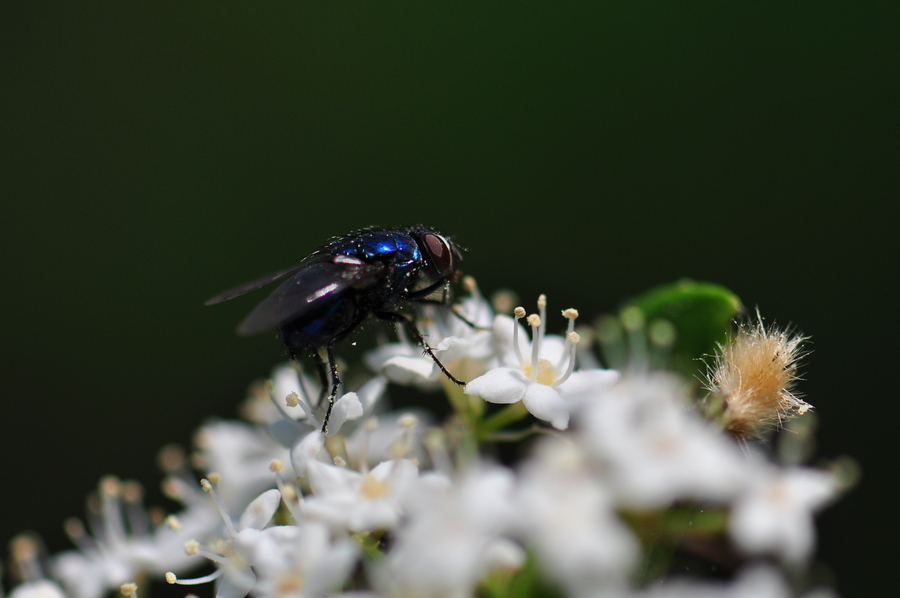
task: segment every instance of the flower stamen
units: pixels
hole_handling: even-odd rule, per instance
[[[217,508],[225,523],[227,529],[232,538],[237,536],[237,532],[227,510],[223,500],[216,490],[214,484],[207,478],[203,478],[200,483],[203,490],[211,495]],[[211,473],[209,477],[214,477]]]
[[[520,369],[524,369],[525,365],[524,359],[521,353],[518,340],[518,326],[517,321],[522,318],[524,318],[526,313],[524,308],[520,306],[515,308],[514,313],[513,338],[513,347],[518,360]]]
[[[216,571],[208,575],[202,577],[190,579],[180,579],[172,572],[167,572],[165,576],[166,581],[171,585],[198,585],[212,582],[222,576],[224,569],[217,569]]]
[[[545,333],[546,319],[546,311],[547,299],[545,294],[540,294],[537,302],[541,324],[540,325],[540,335],[542,338]]]
[[[566,381],[573,372],[576,359],[576,347],[580,340],[580,335],[573,331],[572,331],[567,334],[567,344],[570,348],[569,353],[569,360],[567,368],[565,372],[552,386],[557,387]],[[572,318],[570,322],[575,321]]]
[[[537,380],[539,365],[539,358],[541,338],[542,338],[541,329],[543,323],[541,317],[536,314],[532,314],[527,319],[528,325],[532,327],[532,348],[531,363],[530,380],[533,382]]]

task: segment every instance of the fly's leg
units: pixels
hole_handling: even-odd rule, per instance
[[[433,360],[448,379],[459,386],[465,386],[466,383],[458,379],[451,374],[435,354],[431,348],[426,342],[423,337],[414,324],[412,319],[402,314],[391,312],[379,312],[375,314],[381,320],[402,324],[408,332],[424,350],[424,354],[426,354]]]
[[[327,428],[330,416],[335,402],[338,389],[341,383],[333,353],[331,346],[326,347],[327,360],[331,375],[331,391],[329,395],[326,413],[323,420],[322,433],[327,434]]]

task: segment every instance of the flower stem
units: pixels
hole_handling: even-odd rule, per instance
[[[509,424],[520,420],[526,416],[528,412],[523,402],[519,401],[511,404],[481,422],[477,432],[479,439],[483,439],[489,435],[503,428]]]
[[[483,414],[484,406],[484,401],[478,397],[466,395],[462,387],[448,382],[443,384],[444,391],[452,407],[459,418],[474,428],[478,423]]]

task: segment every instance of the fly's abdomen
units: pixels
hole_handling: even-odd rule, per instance
[[[283,342],[293,356],[310,354],[322,347],[330,345],[352,329],[357,323],[359,312],[352,293],[343,293],[322,302],[313,309],[300,317],[282,324],[280,330]]]

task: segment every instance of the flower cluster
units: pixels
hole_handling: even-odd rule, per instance
[[[66,525],[77,549],[51,557],[49,569],[41,568],[36,539],[22,536],[14,545],[13,563],[21,583],[12,591],[13,598],[99,598],[115,588],[135,597],[145,579],[163,579],[174,585],[214,584],[219,598],[293,598],[350,593],[389,597],[529,596],[544,592],[567,597],[792,596],[807,593],[804,576],[815,550],[814,513],[836,498],[847,483],[841,471],[816,469],[775,459],[757,433],[810,410],[791,393],[800,341],[784,333],[749,327],[722,348],[710,375],[708,395],[673,373],[633,362],[621,371],[602,369],[575,326],[577,310],[564,310],[565,335],[548,335],[547,299],[541,296],[536,314],[496,315],[470,279],[467,296],[452,314],[428,305],[417,324],[448,370],[469,380],[463,392],[445,381],[433,361],[402,336],[369,352],[364,360],[378,374],[336,400],[327,434],[321,432],[323,390],[295,364],[280,365],[265,384],[254,387],[244,411],[250,422],[214,422],[199,429],[192,464],[206,473],[199,484],[178,449],[165,448],[166,493],[185,507],[168,517],[150,515],[141,504],[139,486],[112,478],[102,480],[87,527],[75,520]],[[455,413],[447,422],[433,424],[427,412],[390,413],[385,396],[391,383],[445,391]],[[673,576],[674,564],[688,556],[732,574],[726,582]],[[525,457],[503,464],[487,456],[491,446],[533,439]],[[206,563],[216,568],[209,576],[189,577],[191,570]]]

